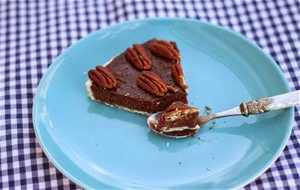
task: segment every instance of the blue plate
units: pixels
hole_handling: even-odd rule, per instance
[[[291,131],[294,114],[293,109],[273,112],[258,116],[225,118],[208,123],[194,138],[178,139],[172,139],[156,135],[149,130],[146,125],[146,116],[136,114],[110,107],[90,100],[85,89],[85,83],[88,78],[86,72],[97,65],[102,64],[123,51],[134,43],[141,43],[155,37],[161,39],[176,41],[181,51],[183,67],[189,87],[188,97],[190,105],[201,108],[203,115],[205,106],[211,107],[213,112],[221,111],[237,105],[243,101],[279,94],[290,91],[287,83],[280,70],[273,60],[255,45],[240,35],[226,29],[198,21],[183,19],[147,19],[123,23],[100,30],[84,38],[61,54],[52,64],[42,79],[35,95],[33,112],[35,132],[41,146],[48,157],[58,169],[75,182],[84,187],[96,189],[105,188],[184,188],[219,189],[237,188],[245,185],[256,178],[270,166],[279,155],[287,142]]]

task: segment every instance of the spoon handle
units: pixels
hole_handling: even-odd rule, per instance
[[[240,106],[240,110],[242,115],[247,116],[253,114],[259,114],[264,113],[269,111],[281,109],[291,107],[298,105],[300,105],[300,90],[296,90],[298,91],[295,91],[266,98],[259,99],[255,100],[245,103],[241,103]]]
[[[300,105],[300,90],[282,94],[275,96],[259,99],[244,103],[242,103],[238,106],[228,110],[221,112],[212,115],[212,118],[217,118],[230,116],[239,115],[247,116],[252,115],[261,114],[272,110],[276,110],[295,106]]]

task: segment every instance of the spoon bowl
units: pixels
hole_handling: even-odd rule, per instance
[[[148,127],[154,132],[158,134],[166,137],[175,138],[185,138],[191,136],[189,135],[181,134],[173,135],[170,133],[166,134],[168,133],[164,133],[160,131],[158,131],[156,130],[156,126],[160,117],[161,116],[163,112],[158,112],[156,113],[155,113],[149,116],[147,120]]]

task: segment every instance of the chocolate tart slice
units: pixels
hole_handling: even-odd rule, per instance
[[[165,110],[170,105],[174,102],[179,101],[187,104],[187,86],[185,83],[184,75],[181,67],[180,56],[176,43],[156,39],[152,39],[142,44],[134,44],[124,52],[115,57],[103,66],[98,66],[94,69],[88,72],[89,79],[86,83],[86,88],[91,99],[113,106],[116,106],[130,111],[148,115],[156,112]]]

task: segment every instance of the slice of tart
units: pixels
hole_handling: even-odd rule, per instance
[[[155,131],[162,134],[174,136],[194,136],[196,132],[199,128],[198,121],[199,113],[199,109],[197,108],[190,107],[185,104],[181,102],[174,102],[168,107],[166,109],[161,115],[158,120],[152,127],[154,127]]]
[[[88,72],[89,79],[86,83],[87,90],[91,99],[108,105],[115,106],[134,112],[148,115],[156,112],[165,110],[170,105],[174,102],[179,101],[187,104],[187,87],[181,65],[180,58],[180,54],[176,44],[177,43],[164,41],[164,40],[153,39],[141,44],[134,44],[124,52],[118,55],[106,64],[103,66],[96,66],[96,68]]]

